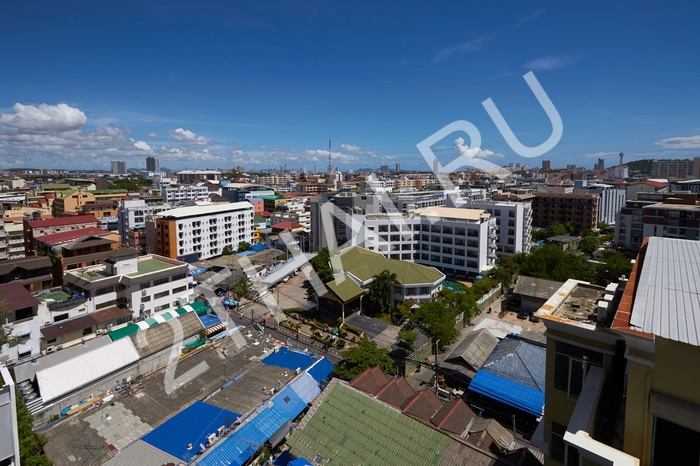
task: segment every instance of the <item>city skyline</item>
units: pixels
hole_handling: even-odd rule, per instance
[[[509,8],[455,3],[438,6],[415,3],[398,10],[382,4],[235,5],[211,4],[196,7],[183,3],[115,6],[77,3],[59,6],[46,1],[11,5],[0,20],[0,44],[5,70],[0,95],[0,168],[40,167],[77,169],[86,167],[109,170],[113,160],[124,160],[129,168],[145,168],[146,157],[158,157],[162,166],[174,169],[244,166],[251,171],[283,165],[310,169],[327,164],[327,139],[333,139],[333,163],[342,170],[400,164],[402,170],[431,170],[415,146],[452,121],[469,120],[483,136],[480,151],[475,152],[467,134],[453,133],[432,147],[443,165],[462,153],[501,165],[518,162],[534,167],[551,158],[553,168],[573,164],[590,167],[600,159],[612,167],[623,150],[626,162],[641,159],[688,159],[700,155],[700,124],[694,104],[700,96],[694,81],[698,66],[684,54],[684,44],[697,43],[700,36],[693,23],[700,6],[689,4],[670,9],[653,2],[590,6],[587,10],[553,3]],[[565,131],[553,150],[533,159],[520,157],[510,148],[481,104],[491,97],[523,145],[539,145],[551,134],[551,124],[522,77],[532,70],[561,116]],[[13,41],[30,18],[34,28],[31,38]]]

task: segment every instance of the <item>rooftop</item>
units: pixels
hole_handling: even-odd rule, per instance
[[[0,285],[0,302],[6,303],[5,312],[10,313],[40,304],[40,301],[33,296],[18,282],[11,282],[6,284]]]
[[[104,229],[93,227],[78,229],[47,235],[35,236],[35,240],[50,246],[54,246],[59,244],[68,243],[77,240],[86,236],[102,236],[110,234],[111,232]]]
[[[631,311],[630,329],[639,331],[695,346],[700,346],[700,242],[694,241],[649,236],[646,250],[640,253],[642,257],[641,269],[638,273],[638,282]]]
[[[195,206],[182,207],[161,212],[155,215],[159,218],[184,218],[215,214],[241,210],[254,211],[253,205],[246,201],[241,202]]]
[[[438,217],[442,220],[456,220],[477,221],[483,219],[488,219],[491,215],[486,211],[479,209],[459,208],[437,207],[429,207],[422,210],[419,214],[422,217]]]
[[[435,268],[417,264],[410,262],[388,259],[378,253],[370,251],[359,247],[354,246],[341,251],[339,256],[342,266],[343,271],[351,274],[363,282],[371,280],[373,276],[384,270],[397,274],[397,283],[401,285],[418,284],[431,284],[443,280],[445,276]]]
[[[514,288],[513,293],[515,294],[547,300],[555,293],[556,293],[565,282],[560,282],[521,275],[520,275]]]
[[[604,288],[593,285],[579,283],[567,297],[553,315],[573,321],[577,321],[585,323],[595,323],[598,317],[597,312],[597,302],[604,297],[606,293]]]
[[[57,226],[62,226],[79,224],[90,223],[97,223],[98,221],[96,217],[92,215],[82,215],[80,216],[75,216],[56,218],[44,220],[37,220],[29,222],[31,228],[33,229],[50,227]]]

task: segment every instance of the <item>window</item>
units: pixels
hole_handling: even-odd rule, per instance
[[[95,305],[96,310],[98,309],[102,309],[107,308],[113,306],[117,304],[117,300],[112,300],[99,304]]]
[[[165,278],[158,279],[153,282],[153,286],[157,286],[162,284],[169,283],[170,279],[170,277],[163,277]]]
[[[52,344],[56,342],[56,338],[51,339],[47,340],[47,342],[45,342],[49,345]]]
[[[88,328],[83,329],[83,336],[89,335],[93,333],[93,329],[92,327],[88,327]]]
[[[95,290],[95,296],[98,296],[113,292],[114,291],[114,287],[112,286],[108,286],[110,287],[99,288]]]
[[[64,314],[55,316],[54,321],[55,322],[59,322],[68,319],[69,315],[68,313]]]
[[[406,289],[406,296],[412,296],[416,294],[416,288],[411,287]]]
[[[167,303],[160,306],[156,306],[154,310],[156,312],[163,310],[169,309],[171,304]]]
[[[181,292],[186,290],[186,286],[182,286],[180,287],[174,288],[172,291],[173,294]]]
[[[552,460],[567,466],[578,466],[580,462],[578,451],[576,448],[569,445],[564,441],[564,437],[566,430],[566,426],[560,424],[553,421],[551,425],[550,446],[550,456]]]
[[[569,397],[573,399],[577,399],[582,387],[584,379],[590,365],[602,367],[604,358],[603,354],[582,348],[563,342],[557,341],[554,365],[554,388],[566,392]]]
[[[172,281],[178,280],[186,278],[186,273],[184,273],[180,274],[174,275],[171,277]]]
[[[149,296],[145,296],[141,298],[141,302],[144,303],[142,302],[147,302],[151,301],[151,297]]]
[[[146,289],[150,287],[150,281],[148,281],[140,284],[140,288],[141,290]]]

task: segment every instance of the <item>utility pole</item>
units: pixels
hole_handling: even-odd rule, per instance
[[[437,339],[435,343],[435,361],[434,365],[435,373],[435,392],[437,396],[438,394],[438,382],[439,378],[438,365],[438,349],[439,341],[441,340]]]

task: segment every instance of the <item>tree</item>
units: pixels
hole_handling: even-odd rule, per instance
[[[7,314],[6,309],[7,309],[5,301],[0,301],[0,349],[3,345],[8,344],[13,345],[18,343],[22,340],[12,334],[12,326],[3,326],[2,324],[5,322]]]
[[[311,264],[314,270],[317,274],[320,280],[324,283],[326,283],[332,280],[334,276],[334,274],[330,264],[330,253],[327,247],[323,247],[318,253],[311,261]]]
[[[590,255],[597,250],[600,244],[600,241],[597,235],[595,236],[586,236],[580,241],[579,246],[579,250],[586,254]]]
[[[333,372],[333,376],[346,380],[350,380],[368,368],[379,366],[385,373],[389,373],[393,367],[393,361],[389,355],[388,349],[378,348],[375,342],[363,339],[360,343],[358,347],[351,348],[341,353],[343,360],[336,364]]]
[[[376,312],[382,312],[390,310],[392,302],[391,297],[393,289],[394,283],[396,283],[397,277],[396,273],[390,273],[387,269],[376,275],[374,275],[373,280],[368,286],[368,302],[370,309]]]
[[[244,241],[238,244],[237,252],[244,252],[249,250],[251,246],[250,243]]]
[[[45,435],[38,433],[33,430],[33,417],[18,395],[16,398],[17,424],[20,454],[20,464],[30,466],[52,466],[53,462],[43,453],[43,446],[47,443],[47,439]]]
[[[454,342],[457,338],[459,334],[456,328],[456,324],[455,319],[459,312],[455,312],[455,309],[449,308],[442,302],[428,302],[422,304],[420,308],[414,313],[413,322],[422,329],[435,340],[440,340],[441,346],[446,346]]]
[[[414,348],[415,341],[417,340],[418,334],[416,331],[409,328],[405,328],[400,331],[398,335],[399,339],[403,340],[407,348],[412,351]]]
[[[629,258],[622,253],[617,253],[608,255],[602,259],[603,264],[597,265],[595,268],[595,281],[598,285],[605,286],[610,283],[617,283],[622,275],[629,277],[633,266]]]
[[[542,246],[534,249],[530,255],[518,257],[519,267],[519,273],[523,275],[551,280],[564,282],[570,278],[586,281],[590,281],[594,278],[593,267],[588,263],[586,258],[580,255],[563,251],[559,248],[555,246]]]
[[[225,245],[222,251],[222,255],[230,255],[233,253],[232,249],[229,245]]]
[[[237,282],[234,286],[234,292],[239,300],[246,296],[251,286],[251,282],[247,277],[243,277],[242,279]]]

